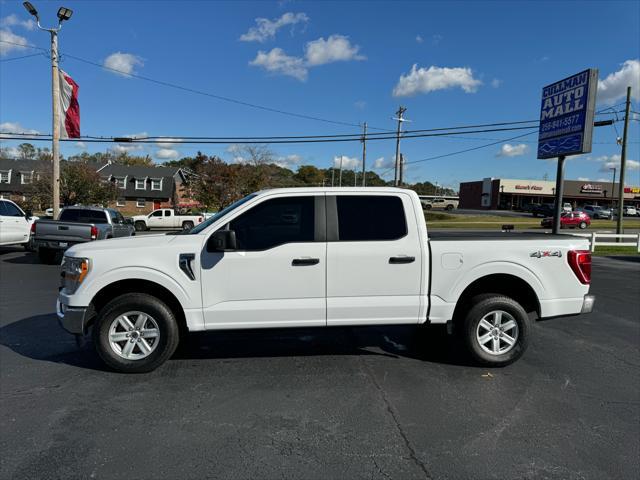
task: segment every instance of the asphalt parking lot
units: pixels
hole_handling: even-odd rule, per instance
[[[58,478],[196,479],[207,478],[236,479],[274,478],[459,479],[638,479],[640,474],[640,265],[636,256],[625,259],[594,258],[593,291],[598,297],[594,314],[536,323],[531,348],[518,363],[503,369],[488,370],[470,366],[454,343],[440,331],[398,327],[285,330],[213,333],[191,338],[164,367],[148,375],[124,375],[106,371],[89,345],[78,349],[73,338],[58,326],[54,312],[59,267],[42,265],[20,248],[0,248],[0,477],[13,479]]]

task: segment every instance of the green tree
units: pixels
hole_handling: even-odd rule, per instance
[[[37,150],[32,144],[28,143],[23,143],[17,146],[19,158],[25,160],[34,160],[36,157]]]
[[[326,177],[325,171],[321,170],[314,166],[310,165],[303,165],[298,168],[297,173],[293,176],[303,184],[317,186],[322,184]]]

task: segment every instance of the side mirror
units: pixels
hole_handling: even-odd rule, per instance
[[[235,231],[231,230],[218,230],[212,234],[209,238],[207,242],[207,252],[217,252],[232,251],[237,249],[237,245]]]
[[[27,210],[25,213],[25,217],[28,221],[33,215],[33,212],[31,210]]]

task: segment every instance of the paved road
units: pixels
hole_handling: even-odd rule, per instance
[[[437,331],[418,333],[410,327],[242,332],[216,333],[193,338],[162,369],[147,375],[122,375],[105,370],[89,347],[78,350],[72,338],[58,327],[52,309],[58,281],[58,267],[38,265],[30,253],[0,247],[0,478],[24,479],[97,478],[156,479],[357,478],[376,479],[636,479],[640,477],[640,318],[640,262],[594,258],[593,291],[599,296],[594,315],[542,321],[534,326],[535,339],[525,357],[509,368],[489,370],[469,366],[452,341]]]

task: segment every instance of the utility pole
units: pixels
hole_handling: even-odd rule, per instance
[[[552,231],[553,234],[559,234],[561,225],[560,222],[560,216],[563,208],[564,168],[565,156],[559,156],[557,162],[556,184],[555,191],[556,196],[553,220]]]
[[[333,166],[331,169],[331,186],[334,187],[335,168]]]
[[[619,180],[618,203],[618,214],[616,232],[618,234],[622,234],[623,230],[624,190],[625,172],[626,156],[628,132],[631,98],[631,86],[627,86],[627,91],[625,113],[625,120],[623,134],[621,155],[620,176]]]
[[[343,155],[341,155],[340,158],[339,176],[339,187],[343,186],[342,185],[342,177],[343,159]]]
[[[402,153],[400,153],[399,175],[399,186],[401,186],[403,185],[404,177],[404,157]]]
[[[395,165],[394,186],[398,186],[399,180],[400,156],[399,151],[400,139],[401,125],[404,120],[403,115],[406,111],[405,107],[400,106],[396,113],[397,117],[395,118],[398,122],[397,128],[396,143]]]
[[[70,19],[74,11],[64,7],[60,7],[57,13],[58,21],[58,26],[55,28],[45,28],[41,26],[38,13],[35,7],[29,2],[23,2],[23,5],[30,14],[36,18],[38,28],[42,30],[50,33],[51,41],[52,86],[52,157],[53,169],[52,189],[53,197],[52,202],[53,218],[57,219],[60,208],[60,171],[59,150],[60,128],[60,107],[58,58],[58,33],[62,27],[62,22]]]
[[[366,185],[366,142],[367,128],[367,124],[368,123],[364,122],[363,129],[363,134],[362,141],[363,145],[362,160],[362,186],[365,187]]]

